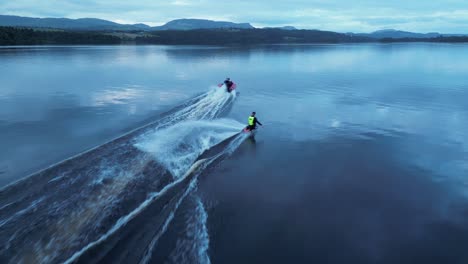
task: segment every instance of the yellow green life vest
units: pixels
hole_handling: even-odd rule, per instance
[[[254,124],[255,117],[251,116],[249,116],[248,120],[248,124],[249,126],[253,126]]]

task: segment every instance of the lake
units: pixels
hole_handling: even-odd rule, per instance
[[[173,46],[45,46],[0,48],[0,239],[0,262],[5,263],[211,263],[468,263],[468,44],[407,44],[274,45],[243,47]],[[255,111],[262,125],[253,136],[241,132],[251,111]],[[231,94],[216,86],[229,76],[238,86]]]

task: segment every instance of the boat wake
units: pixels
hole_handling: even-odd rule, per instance
[[[202,202],[195,194],[198,176],[210,165],[232,153],[247,137],[239,132],[243,125],[233,120],[218,118],[228,111],[236,95],[227,93],[221,89],[213,89],[188,101],[172,110],[157,121],[144,126],[110,142],[55,165],[0,190],[0,240],[4,242],[0,247],[0,263],[83,263],[110,262],[150,263],[156,255],[159,242],[176,216],[178,208],[185,203],[192,201],[195,214],[187,220],[184,229],[191,233],[197,249],[189,251],[187,243],[179,242],[170,258],[177,261],[185,259],[189,262],[209,262],[207,251],[209,242],[206,226],[207,215]]]
[[[184,122],[162,130],[157,131],[151,135],[145,135],[135,146],[141,150],[152,154],[156,160],[171,172],[174,178],[180,178],[203,152],[216,145],[222,141],[238,133],[243,128],[242,124],[232,120],[223,119],[219,119],[215,121],[210,120],[198,121],[192,121]]]

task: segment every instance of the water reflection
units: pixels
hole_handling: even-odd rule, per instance
[[[127,104],[129,101],[141,98],[145,94],[145,90],[140,90],[133,88],[124,88],[118,90],[114,88],[113,90],[105,90],[96,92],[92,97],[92,102],[93,100],[92,106],[102,106],[108,104]]]
[[[205,178],[199,187],[208,204],[218,204],[209,210],[210,255],[214,263],[243,262],[304,262],[411,263],[415,262],[456,263],[466,259],[467,235],[466,213],[468,193],[468,121],[467,117],[468,45],[420,44],[359,45],[281,45],[242,47],[179,47],[149,46],[0,48],[0,84],[0,185],[4,185],[32,172],[91,147],[98,145],[127,131],[156,119],[164,110],[211,88],[228,76],[236,82],[241,96],[223,114],[243,122],[253,110],[265,124],[253,140],[248,140],[234,155]]]
[[[463,249],[468,243],[468,230],[465,219],[467,203],[452,184],[431,181],[437,176],[437,172],[431,172],[408,163],[413,156],[395,152],[401,138],[383,136],[375,133],[367,135],[367,139],[351,139],[346,136],[336,136],[317,141],[311,140],[293,143],[284,141],[261,145],[254,154],[244,150],[250,147],[247,143],[233,158],[223,163],[220,169],[224,174],[203,181],[201,191],[210,200],[218,201],[210,215],[212,262],[232,263],[249,262],[254,255],[255,261],[273,263],[291,262],[415,263],[413,262],[438,263],[447,261],[456,263],[468,257]],[[272,254],[276,249],[282,253]],[[445,255],[453,250],[457,253]],[[231,243],[226,246],[227,237]],[[454,244],[453,237],[459,238]]]

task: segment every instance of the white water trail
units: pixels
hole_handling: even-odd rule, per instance
[[[172,210],[164,223],[163,227],[161,229],[152,240],[147,248],[146,252],[144,254],[142,260],[138,263],[143,264],[147,264],[151,259],[153,253],[153,249],[156,247],[157,243],[161,237],[167,230],[170,224],[174,218],[176,212],[179,207],[184,200],[187,195],[196,187],[196,178],[195,177],[190,183],[188,187],[180,198],[175,205],[173,210]]]
[[[17,212],[6,219],[4,219],[0,220],[0,228],[17,218],[36,208],[38,204],[42,202],[45,198],[46,197],[42,197],[37,200],[33,201],[29,206]]]
[[[167,185],[159,192],[153,193],[142,203],[130,213],[120,218],[111,229],[104,234],[97,240],[90,243],[74,254],[64,263],[72,263],[77,260],[88,250],[100,244],[106,240],[135,217],[157,199],[179,184],[200,166],[206,166],[225,153],[232,153],[240,144],[245,139],[245,135],[241,134],[237,137],[221,152],[210,158],[199,160],[193,163],[196,159],[204,150],[217,144],[228,137],[234,135],[239,132],[242,127],[241,123],[231,120],[218,120],[214,121],[200,121],[188,122],[164,129],[160,131],[156,131],[154,137],[147,138],[136,144],[136,146],[151,153],[154,153],[156,158],[174,172],[175,177],[175,181]],[[151,256],[152,249],[156,246],[159,239],[164,233],[172,220],[174,214],[185,197],[193,189],[189,187],[173,209],[160,232],[158,233],[150,244],[145,255]],[[189,142],[200,143],[191,148],[185,144],[184,138],[191,139]],[[181,152],[185,156],[182,163],[178,165],[177,161],[181,161],[180,156]],[[217,128],[221,130],[221,133],[214,132],[207,128]],[[200,154],[190,155],[186,153],[193,151]],[[202,136],[203,140],[198,140],[197,132]],[[196,181],[196,177],[191,181],[190,186]],[[167,135],[166,139],[157,136],[162,136]],[[179,175],[185,168],[185,173]]]
[[[169,259],[169,263],[197,263],[210,264],[210,259],[208,254],[209,244],[209,235],[207,225],[208,215],[205,209],[205,207],[201,199],[198,195],[195,194],[191,196],[191,204],[195,207],[186,213],[186,220],[184,233],[177,241],[176,246],[170,255]]]
[[[215,89],[192,100],[196,102],[188,105],[165,118],[156,128],[145,133],[136,139],[135,146],[141,150],[152,154],[156,160],[166,167],[172,174],[176,178],[174,182],[164,187],[160,192],[151,194],[143,203],[129,214],[120,218],[112,228],[97,240],[87,245],[66,261],[66,263],[70,263],[78,259],[83,253],[108,239],[113,234],[125,225],[159,197],[178,184],[199,165],[201,161],[194,162],[201,153],[225,139],[239,132],[244,125],[233,120],[199,121],[189,121],[181,123],[176,123],[182,120],[212,119],[218,115],[223,111],[235,94],[229,94],[221,89]],[[159,238],[166,230],[172,220],[173,216],[179,205],[184,199],[186,195],[190,192],[191,188],[188,188],[166,220],[163,226],[151,243],[150,249],[154,247]]]
[[[236,93],[227,93],[224,89],[215,88],[192,99],[162,119],[135,129],[126,134],[135,133],[129,140],[114,148],[116,152],[122,150],[122,153],[133,148],[127,148],[128,144],[141,144],[149,149],[144,153],[132,154],[124,159],[121,154],[106,153],[106,148],[88,163],[63,168],[47,180],[51,187],[51,192],[38,197],[28,204],[9,215],[1,215],[0,228],[13,226],[16,231],[10,233],[8,238],[12,243],[0,249],[0,254],[11,254],[10,263],[16,263],[30,259],[40,262],[51,262],[64,256],[69,259],[76,259],[89,249],[101,243],[125,225],[145,208],[169,189],[177,185],[201,152],[240,130],[240,125],[230,121],[206,121],[217,117],[226,110],[236,97]],[[117,222],[106,222],[114,212],[114,208],[120,208],[132,195],[131,190],[132,183],[149,180],[142,172],[147,166],[148,162],[153,160],[155,156],[160,157],[165,167],[173,167],[169,170],[174,176],[174,181],[161,189],[149,189],[145,200],[135,205],[124,215],[119,215]],[[43,232],[34,230],[36,236],[40,238],[32,246],[27,239],[29,230],[33,230],[35,225],[47,222]],[[101,146],[98,146],[64,161],[68,161],[98,152]],[[190,123],[180,126],[176,124],[188,120],[192,122],[202,119],[209,123],[198,128],[196,124]],[[76,183],[78,188],[71,191],[70,195],[57,195]],[[20,200],[1,205],[0,212],[16,205]],[[103,222],[107,229],[94,230],[93,227],[99,227]],[[152,143],[159,147],[154,152],[150,144]],[[155,183],[161,175],[154,175]],[[200,130],[202,135],[200,139],[196,138]],[[16,223],[28,223],[32,225],[21,225]],[[71,254],[69,248],[77,249]],[[91,241],[85,240],[88,236],[92,237]],[[180,136],[183,131],[187,132],[185,136]],[[19,181],[9,186],[23,183]],[[7,190],[2,187],[0,191]],[[58,217],[47,217],[53,215]],[[186,140],[185,144],[181,139]]]
[[[191,241],[199,245],[196,254],[197,263],[210,263],[209,255],[207,254],[209,246],[209,241],[208,230],[206,224],[208,216],[201,200],[197,195],[197,199],[196,213],[201,215],[198,227],[200,231],[199,234],[191,237]],[[173,219],[176,212],[183,200],[187,196],[187,192],[183,195],[171,212],[160,232],[155,236],[147,248],[143,258],[140,262],[140,264],[144,264],[149,263],[159,240],[166,231]],[[213,162],[224,155],[229,155],[233,153],[249,135],[244,133],[240,133],[224,148],[219,152],[209,158],[197,161],[196,164],[202,161],[204,162],[204,167],[206,167]],[[196,184],[198,179],[196,176],[189,185]],[[177,260],[181,260],[180,256],[174,256]],[[192,191],[193,186],[186,189]],[[193,165],[192,167],[189,172],[193,171]],[[189,225],[197,224],[193,223]],[[192,261],[187,262],[191,263]]]
[[[106,240],[135,217],[157,199],[166,193],[181,182],[204,162],[206,160],[200,160],[192,165],[191,169],[187,172],[185,176],[180,178],[172,183],[167,185],[159,192],[153,193],[142,203],[135,209],[130,213],[120,218],[112,228],[97,240],[88,244],[79,251],[72,255],[69,259],[64,262],[65,264],[74,262],[80,258],[85,252],[94,247],[98,245]]]
[[[233,120],[223,119],[218,120],[206,121],[190,121],[177,124],[166,129],[159,130],[150,135],[145,135],[145,138],[134,145],[143,151],[153,154],[155,159],[166,167],[172,174],[174,178],[178,178],[183,175],[198,157],[206,150],[219,143],[227,138],[236,134],[242,129],[243,124]]]
[[[170,126],[182,121],[199,120],[210,120],[216,118],[229,106],[231,102],[235,100],[237,96],[236,92],[228,93],[223,87],[219,88],[211,88],[208,92],[194,98],[186,105],[181,109],[158,121],[158,125],[147,133],[151,133],[157,130]]]

